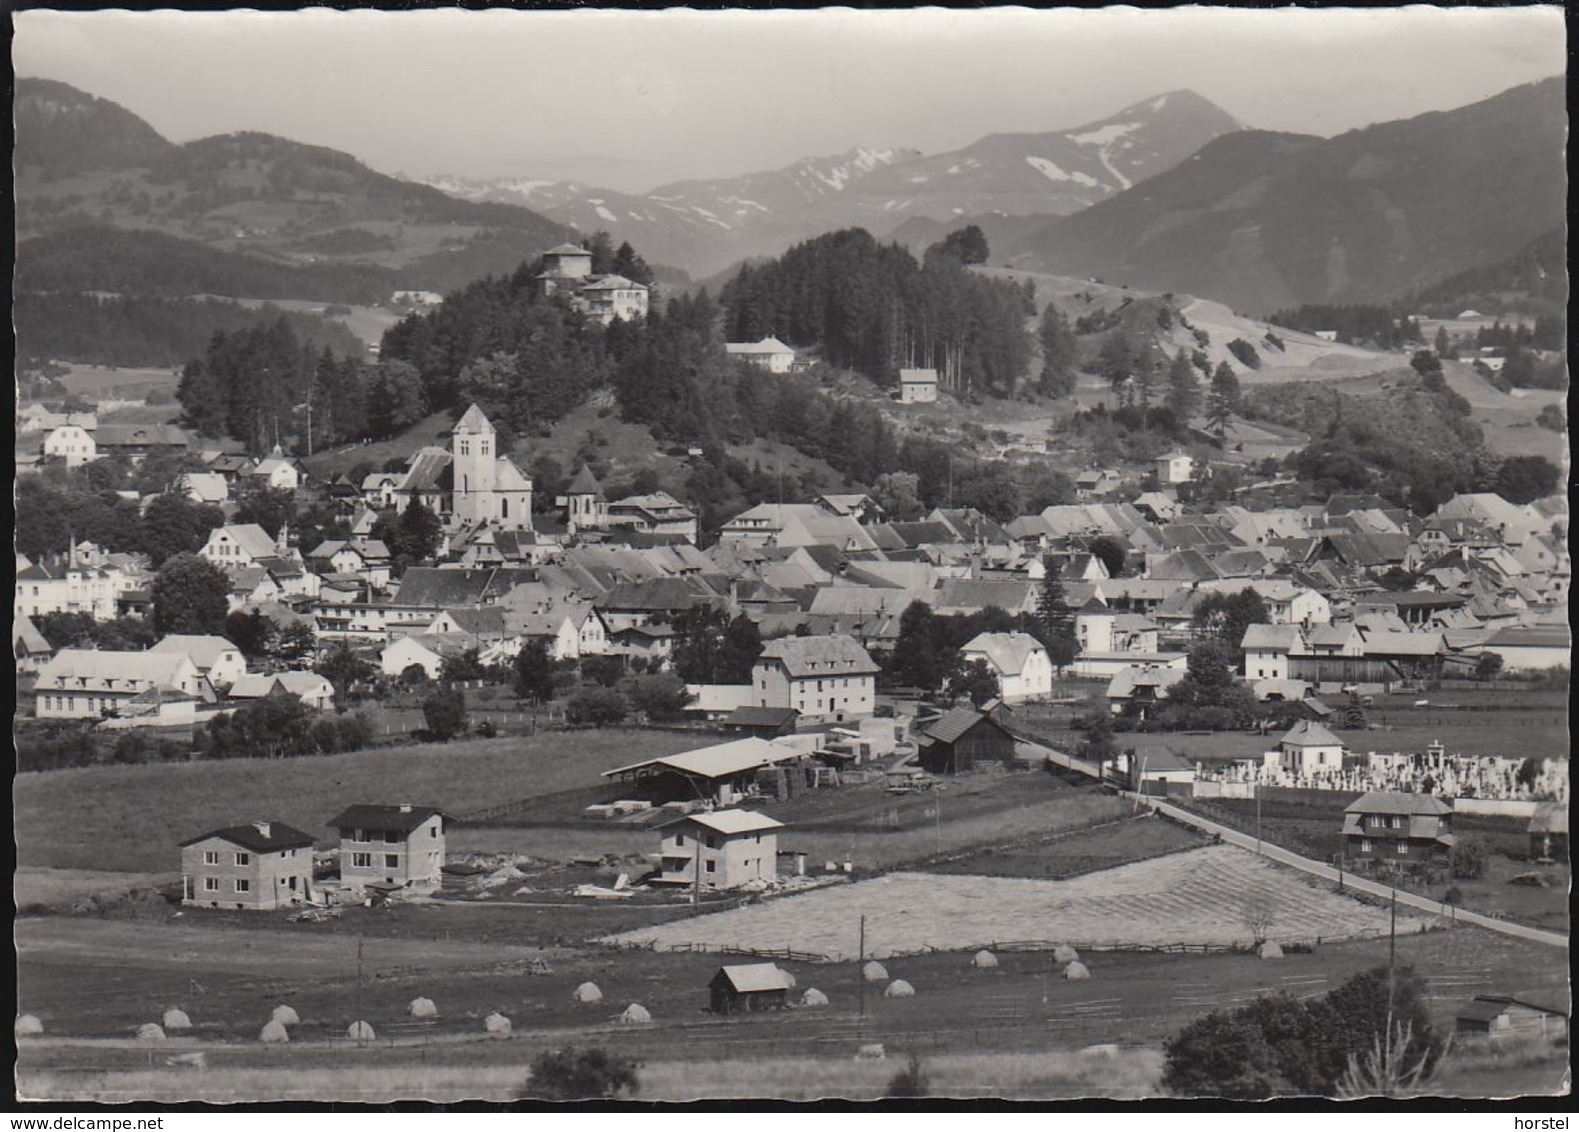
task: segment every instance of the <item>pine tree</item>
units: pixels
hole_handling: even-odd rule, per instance
[[[1068,603],[1064,586],[1060,577],[1061,567],[1052,554],[1043,555],[1044,576],[1039,587],[1036,619],[1040,632],[1040,639],[1055,669],[1061,670],[1071,664],[1079,651],[1075,636],[1073,611]]]
[[[1239,406],[1240,386],[1232,368],[1225,362],[1220,362],[1213,374],[1208,400],[1208,417],[1220,439],[1224,436],[1228,420]]]
[[[1196,412],[1199,400],[1199,386],[1194,367],[1181,347],[1169,365],[1167,377],[1168,383],[1167,404],[1179,426],[1184,428]]]
[[[1043,311],[1039,328],[1039,337],[1042,350],[1042,368],[1039,380],[1042,392],[1048,396],[1061,397],[1070,395],[1075,389],[1076,341],[1067,319],[1051,302]]]

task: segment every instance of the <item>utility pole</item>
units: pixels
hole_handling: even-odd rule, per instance
[[[1256,804],[1256,852],[1260,855],[1261,849],[1261,797],[1259,777],[1254,785]]]
[[[699,906],[700,892],[701,854],[703,843],[701,835],[697,833],[694,837],[695,847],[694,851],[692,905]]]
[[[861,915],[860,921],[857,970],[858,984],[859,1019],[858,1024],[858,1040],[864,1035],[865,1006],[865,978],[864,969],[865,961],[864,954],[865,916]]]

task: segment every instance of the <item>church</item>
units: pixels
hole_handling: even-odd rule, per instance
[[[414,499],[439,515],[451,530],[473,529],[486,525],[505,530],[532,531],[532,482],[509,458],[498,453],[496,430],[484,413],[473,403],[453,428],[450,451],[435,447],[423,447],[412,458],[402,479],[391,491],[397,509],[403,511]]]

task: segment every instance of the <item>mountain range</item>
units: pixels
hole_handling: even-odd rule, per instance
[[[1194,294],[1260,314],[1303,303],[1381,301],[1397,298],[1465,269],[1501,261],[1543,234],[1564,226],[1566,211],[1566,111],[1564,79],[1556,78],[1515,88],[1473,105],[1358,129],[1330,139],[1247,130],[1217,138],[1174,168],[1034,233],[1013,248],[994,251],[1029,269]]]
[[[1244,128],[1230,115],[1192,91],[1174,91],[1134,104],[1105,119],[1067,130],[988,135],[961,149],[926,157],[913,150],[858,148],[834,157],[804,159],[782,169],[729,178],[673,182],[639,195],[560,181],[524,180],[472,180],[451,176],[432,176],[426,183],[468,200],[520,204],[586,232],[601,228],[641,249],[646,257],[704,275],[746,258],[775,253],[822,232],[859,225],[882,237],[916,217],[940,223],[981,213],[1052,218],[1074,213],[1173,167],[1213,139]]]

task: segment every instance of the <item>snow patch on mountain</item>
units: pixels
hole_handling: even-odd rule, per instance
[[[1088,187],[1099,187],[1102,183],[1084,172],[1067,172],[1055,163],[1044,158],[1028,155],[1024,160],[1051,181],[1072,181]]]

